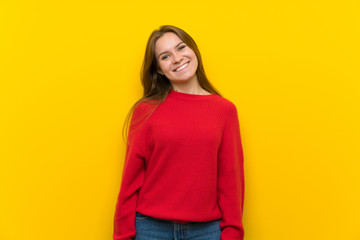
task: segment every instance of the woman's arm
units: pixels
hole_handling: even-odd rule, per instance
[[[137,121],[144,116],[144,109],[142,105],[139,105],[134,111],[130,123],[128,140],[129,144],[126,148],[126,154],[122,177],[121,186],[117,201],[114,219],[114,225],[113,240],[130,240],[135,238],[136,234],[135,224],[136,210],[136,204],[138,196],[138,190],[142,187],[145,173],[145,160],[146,138],[143,126],[141,126],[142,122]]]
[[[220,223],[221,232],[221,240],[242,240],[244,236],[244,231],[242,221],[244,197],[244,180],[243,157],[243,152],[240,134],[239,120],[237,110],[235,105],[231,104],[230,108],[228,109],[221,146],[219,151],[218,180],[218,202],[222,216],[222,219]]]

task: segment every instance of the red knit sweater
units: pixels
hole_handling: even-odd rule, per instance
[[[232,102],[216,94],[208,95],[199,95],[182,93],[171,90],[164,102],[157,106],[147,103],[142,103],[134,110],[131,120],[128,139],[129,145],[126,150],[125,160],[120,191],[118,196],[114,220],[113,240],[129,240],[135,238],[136,234],[135,223],[136,211],[152,217],[185,223],[189,221],[199,222],[216,220],[220,219],[221,240],[242,240],[244,235],[242,220],[244,195],[244,185],[243,154],[237,109]],[[156,109],[149,118],[137,122],[146,112]]]

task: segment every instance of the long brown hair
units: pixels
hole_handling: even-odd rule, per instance
[[[200,52],[195,42],[190,35],[180,28],[170,25],[163,25],[152,32],[148,40],[141,69],[141,83],[144,90],[143,97],[136,102],[131,108],[127,115],[122,131],[123,139],[127,139],[129,120],[134,110],[142,102],[157,105],[148,113],[143,117],[149,117],[159,104],[163,102],[172,88],[170,82],[165,75],[162,75],[157,72],[158,67],[155,55],[155,47],[156,41],[166,33],[169,32],[175,33],[184,43],[194,51],[198,61],[198,67],[196,73],[198,81],[201,87],[211,93],[222,96],[219,92],[210,82],[206,76],[204,69]],[[124,134],[126,129],[126,135]]]

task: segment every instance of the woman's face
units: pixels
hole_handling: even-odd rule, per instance
[[[156,60],[158,64],[158,72],[161,74],[166,76],[170,81],[179,82],[197,80],[196,71],[198,67],[198,61],[195,52],[182,41],[176,34],[171,32],[167,32],[161,37],[156,41],[155,48],[155,54]]]

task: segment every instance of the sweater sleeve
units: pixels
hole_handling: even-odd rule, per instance
[[[240,134],[239,120],[236,106],[232,103],[226,117],[226,122],[224,128],[223,135],[218,157],[219,164],[218,165],[218,202],[222,217],[220,224],[221,232],[221,240],[243,240],[244,236],[244,232],[242,220],[244,197],[244,180],[243,157],[243,152]]]
[[[120,191],[117,200],[114,219],[114,225],[113,240],[130,240],[135,238],[136,234],[135,224],[136,210],[136,204],[138,196],[138,190],[142,187],[145,173],[145,152],[146,146],[144,132],[144,121],[140,121],[144,116],[144,110],[143,105],[139,105],[134,111],[130,123],[128,137],[128,144],[126,147],[125,161],[122,176]]]

